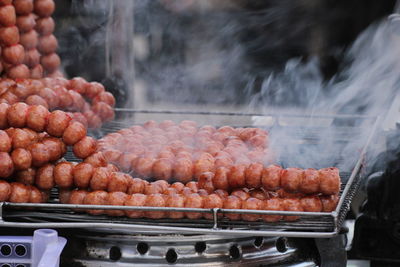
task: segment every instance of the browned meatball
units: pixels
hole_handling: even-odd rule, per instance
[[[6,103],[0,103],[0,129],[4,129],[8,127],[8,121],[7,116],[8,110],[10,106]]]
[[[108,194],[107,205],[123,206],[128,197],[128,195],[122,192],[113,192]],[[124,211],[122,210],[105,210],[106,214],[110,216],[122,216],[124,215]]]
[[[90,181],[90,188],[93,190],[105,190],[107,189],[110,178],[111,172],[107,167],[99,167],[94,169],[92,177]]]
[[[179,158],[174,162],[173,169],[173,174],[172,174],[174,178],[183,183],[189,182],[192,178],[193,174],[193,165],[191,160],[186,158]]]
[[[284,209],[282,200],[278,198],[273,198],[263,201],[262,209],[264,210],[279,211],[283,211]],[[269,222],[275,222],[279,221],[284,217],[280,215],[264,215],[263,218],[264,221]]]
[[[242,164],[238,164],[240,165],[235,165],[231,167],[230,172],[228,177],[228,181],[231,188],[243,188],[245,185],[245,175],[246,165]]]
[[[95,152],[97,147],[97,143],[95,139],[91,137],[87,136],[83,138],[73,146],[73,151],[76,157],[84,159],[85,158],[86,158]]]
[[[199,188],[198,189],[198,185],[197,182],[192,181],[192,182],[187,183],[186,186],[186,187],[190,188],[193,193],[197,193]]]
[[[40,190],[33,186],[29,186],[30,195],[29,199],[29,203],[40,203],[44,202],[43,194],[42,193]]]
[[[70,162],[62,162],[58,164],[57,164],[54,169],[54,180],[56,185],[60,188],[68,188],[72,187],[74,183],[73,174],[74,165]]]
[[[88,188],[91,179],[94,171],[94,169],[92,165],[85,163],[80,163],[73,167],[73,177],[75,186],[79,188]]]
[[[176,190],[179,194],[185,186],[183,183],[179,182],[176,182],[172,184],[171,187],[172,188],[176,189]]]
[[[55,111],[51,112],[48,118],[48,123],[46,129],[47,132],[51,135],[57,137],[62,137],[64,133],[64,132],[68,126],[70,121],[73,119],[65,112],[58,110]]]
[[[38,42],[37,47],[38,51],[42,54],[50,54],[56,52],[58,46],[58,42],[56,38],[53,34],[48,34],[50,35],[41,36]]]
[[[246,200],[242,202],[242,209],[253,210],[258,210],[262,209],[262,204],[263,202],[261,200],[251,197]],[[246,221],[257,221],[260,217],[260,215],[256,214],[242,214],[242,219]]]
[[[15,8],[16,14],[19,15],[26,15],[32,12],[33,10],[33,0],[13,0],[13,4]]]
[[[233,195],[226,197],[223,204],[223,208],[226,209],[241,209],[242,207],[242,200],[239,198]],[[239,220],[241,216],[240,214],[234,213],[226,213],[223,215],[231,220]]]
[[[13,173],[14,169],[14,165],[12,160],[8,153],[4,152],[0,152],[0,177],[2,178],[6,178],[10,176]]]
[[[86,196],[89,193],[85,190],[73,190],[71,193],[69,200],[69,204],[75,204],[79,205],[84,204],[84,200]],[[84,210],[76,209],[74,210],[77,211],[82,211]]]
[[[317,196],[305,196],[300,199],[300,204],[304,211],[309,212],[321,212],[323,207],[320,198]]]
[[[58,107],[60,101],[58,97],[57,96],[56,92],[49,88],[45,87],[41,89],[40,89],[37,94],[44,99],[47,103],[50,109],[54,109],[54,108]],[[59,115],[61,115],[60,111],[58,115],[57,113],[58,118],[57,116],[58,119],[63,118]]]
[[[176,194],[172,194],[167,197],[166,203],[166,207],[183,208],[184,208],[185,198],[184,196]],[[183,212],[175,211],[177,212],[170,212],[168,213],[168,217],[172,219],[180,219],[184,217],[185,213]]]
[[[91,83],[86,83],[86,87],[85,92],[86,97],[90,98],[91,99],[95,98],[96,96],[105,91],[104,86],[101,84],[97,82],[89,82]]]
[[[245,176],[246,184],[248,188],[259,188],[261,185],[261,177],[263,170],[263,165],[259,163],[251,163],[247,168],[245,172]]]
[[[11,148],[11,140],[6,132],[2,130],[0,130],[0,152],[10,152]]]
[[[61,63],[61,60],[59,56],[55,53],[50,53],[52,54],[44,55],[40,58],[40,63],[43,67],[43,68],[49,72],[53,72],[57,70]]]
[[[306,169],[302,178],[302,180],[299,187],[299,191],[306,194],[312,194],[317,193],[319,192],[320,180],[319,173],[317,170],[313,169]]]
[[[55,9],[55,4],[53,0],[35,0],[34,3],[34,11],[38,16],[43,17],[48,17],[52,15]]]
[[[287,168],[282,171],[281,178],[281,186],[285,191],[290,192],[294,192],[298,191],[304,172],[302,169],[296,168]]]
[[[13,127],[21,128],[25,127],[27,121],[27,117],[29,106],[24,103],[20,102],[10,106],[7,113],[8,124]]]
[[[32,161],[32,157],[29,151],[25,149],[21,148],[17,148],[12,152],[11,156],[14,166],[16,170],[25,170],[31,167]]]
[[[146,184],[144,188],[144,194],[148,195],[153,194],[160,194],[164,192],[164,188],[160,186],[162,185],[151,183],[150,184]]]
[[[300,203],[300,200],[295,198],[289,198],[283,200],[283,206],[285,211],[293,211],[302,212],[303,210],[303,209]],[[287,221],[294,221],[299,219],[299,216],[284,216],[284,220]]]
[[[9,183],[5,181],[0,180],[0,202],[4,202],[9,200],[11,193],[11,187]]]
[[[47,110],[49,107],[46,101],[46,100],[41,97],[37,95],[30,95],[32,96],[28,96],[25,100],[26,103],[31,106],[38,105],[40,105],[46,108]],[[29,112],[28,115],[29,117]]]
[[[63,134],[63,141],[68,145],[73,145],[79,141],[86,136],[87,132],[85,127],[81,123],[76,121],[72,121],[65,130]]]
[[[87,157],[84,161],[85,163],[89,163],[90,164],[94,167],[103,167],[107,166],[107,163],[106,158],[105,158],[103,153],[101,152],[97,152]]]
[[[25,55],[24,47],[20,44],[18,44],[14,45],[5,47],[2,48],[2,58],[4,61],[4,63],[8,63],[13,65],[16,66],[20,65],[23,62]],[[11,68],[7,70],[10,71]],[[12,78],[16,78],[14,77],[9,77]]]
[[[110,176],[108,185],[107,190],[109,192],[127,192],[127,191],[130,181],[129,175],[126,174],[121,172],[112,172]]]
[[[198,187],[204,189],[210,194],[215,190],[215,189],[213,185],[214,173],[210,172],[206,172],[202,174],[201,174],[198,181]]]
[[[127,193],[130,194],[143,193],[146,185],[146,181],[143,180],[139,178],[133,178],[131,182]]]
[[[53,19],[50,17],[41,17],[43,18],[39,18],[36,20],[36,24],[35,28],[38,33],[42,35],[47,35],[53,33],[55,27],[55,23]]]
[[[129,153],[122,153],[118,159],[118,166],[124,171],[129,172],[134,164],[135,166],[137,159],[138,161],[138,157],[136,154],[127,152]],[[110,153],[109,156],[110,158]],[[112,154],[111,157],[113,156]]]
[[[54,178],[53,174],[54,170],[54,166],[51,164],[47,164],[37,170],[35,179],[35,183],[38,187],[39,188],[43,190],[49,190],[54,187]]]
[[[203,208],[204,204],[203,199],[199,194],[195,193],[194,193],[187,196],[186,195],[185,204],[185,208]],[[199,219],[203,217],[203,214],[199,212],[186,212],[186,217],[190,219]]]
[[[236,196],[244,201],[245,200],[247,200],[250,196],[250,194],[249,194],[247,189],[238,189],[234,191],[231,194],[231,195]]]
[[[88,193],[88,191],[84,190],[72,190],[71,194],[68,201],[69,204],[73,204],[82,205],[85,198]],[[78,211],[80,210],[75,210]]]
[[[46,148],[48,152],[50,157],[49,158],[50,161],[55,161],[61,158],[66,152],[66,147],[65,145],[60,139],[52,137],[45,137],[42,142],[43,144]]]
[[[207,153],[203,153],[198,160],[194,163],[193,167],[194,177],[197,178],[203,173],[206,172],[213,172],[214,170],[215,164],[214,166],[215,160],[214,158],[211,154]]]
[[[47,125],[48,119],[50,113],[49,112],[44,106],[38,105],[36,106],[31,106],[27,115],[27,126],[31,129],[39,132],[44,131]]]
[[[165,207],[166,205],[164,198],[161,194],[150,194],[152,195],[148,195],[146,201],[145,206],[152,207]],[[166,214],[164,211],[147,211],[144,213],[147,218],[156,219],[164,218]]]
[[[20,33],[20,39],[19,43],[27,50],[34,49],[37,47],[39,41],[39,37],[37,32],[35,30],[31,30],[31,31],[23,33]],[[27,53],[24,53],[24,60],[25,58],[25,54]],[[23,61],[19,62],[22,63],[23,63]]]
[[[27,203],[29,202],[30,194],[30,190],[28,186],[18,183],[12,183],[10,184],[11,188],[11,193],[9,199],[10,202],[17,203]]]
[[[147,196],[143,194],[137,193],[138,194],[133,194],[127,197],[126,201],[125,202],[125,206],[139,206],[144,207],[146,204]],[[126,217],[127,216],[131,218],[139,218],[144,217],[144,212],[142,211],[125,210]]]
[[[106,205],[107,203],[108,197],[108,193],[104,191],[94,191],[87,194],[84,199],[83,204],[92,205]],[[87,210],[88,213],[94,215],[100,215],[104,213],[104,210],[100,210],[90,209],[92,210]]]
[[[28,148],[32,141],[30,134],[26,131],[22,129],[16,128],[13,132],[12,137],[12,141],[13,149],[22,148]]]
[[[223,201],[220,196],[219,196],[216,194],[211,194],[209,195],[204,197],[204,208],[206,209],[223,208]],[[213,215],[208,213],[204,213],[204,218],[209,219],[213,219]],[[221,216],[221,215],[222,214],[218,215]]]
[[[9,46],[14,45],[19,43],[20,39],[20,37],[18,29],[16,26],[11,26],[9,27],[1,27],[0,30],[0,44],[2,44],[4,46]]]
[[[335,210],[338,203],[339,199],[338,195],[330,195],[328,196],[321,196],[320,199],[322,203],[322,211],[325,212],[331,212]]]
[[[329,168],[319,169],[320,185],[321,194],[322,193],[326,195],[331,195],[338,194],[340,190],[340,179],[339,172],[338,168],[333,167]]]
[[[152,175],[152,171],[153,165],[155,160],[152,158],[151,158],[144,157],[140,158],[136,161],[135,172],[140,176],[145,178],[153,176]]]
[[[171,178],[172,172],[172,164],[170,160],[169,159],[161,158],[156,160],[155,161],[152,168],[152,170],[153,176],[157,179],[168,180]]]
[[[18,16],[16,20],[16,25],[21,32],[27,32],[33,29],[34,29],[35,25],[36,25],[35,18],[33,14],[29,14],[22,16]]]
[[[32,158],[32,165],[38,167],[43,166],[44,164],[49,162],[51,156],[49,151],[45,145],[43,143],[39,142],[37,143],[35,143],[29,146],[28,149],[30,151]]]
[[[219,197],[220,195],[220,198],[224,201],[229,195],[227,191],[220,189],[218,189],[213,192],[218,195]]]
[[[15,9],[13,5],[6,5],[1,7],[0,8],[0,24],[6,27],[13,26],[16,22],[16,16]]]
[[[114,112],[113,108],[109,105],[103,102],[99,102],[92,105],[92,111],[100,117],[102,121],[109,121],[113,119],[114,117]]]
[[[280,187],[282,168],[279,166],[275,165],[271,165],[263,169],[261,180],[263,188],[266,190],[276,190]]]

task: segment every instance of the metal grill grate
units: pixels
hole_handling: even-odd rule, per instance
[[[354,135],[361,120],[371,120],[371,130],[369,138],[365,143],[353,169],[346,172],[341,172],[341,179],[345,182],[342,186],[341,195],[337,209],[330,213],[240,210],[169,208],[110,206],[82,205],[56,204],[57,192],[52,192],[52,203],[40,204],[3,203],[2,216],[3,220],[0,226],[17,227],[88,228],[101,228],[114,229],[120,231],[162,233],[172,233],[203,234],[207,233],[235,235],[277,236],[300,237],[328,237],[336,235],[339,231],[361,180],[362,161],[366,152],[366,148],[372,137],[378,120],[374,117],[358,116],[320,116],[325,120],[330,120],[330,127],[340,127],[333,124],[338,121],[345,122],[345,127],[340,128],[338,142],[344,142]],[[147,117],[147,115],[157,116],[161,119],[171,119],[172,115],[177,115],[178,119],[193,119],[190,115],[197,117],[210,117],[216,126],[225,124],[242,126],[252,125],[252,117],[265,117],[267,123],[259,126],[267,128],[279,125],[279,119],[290,116],[279,116],[256,114],[176,112],[166,111],[138,111],[137,110],[117,110],[119,120],[107,124],[99,131],[91,133],[98,137],[142,122],[153,117]],[[212,214],[214,219],[210,220],[202,219],[197,220],[183,219],[178,220],[166,219],[133,219],[122,217],[94,216],[71,211],[77,208],[85,208],[129,210],[162,211],[203,212]],[[281,221],[276,223],[233,221],[219,218],[218,215],[227,211],[244,214],[283,215],[295,215],[300,216],[299,220],[292,222]],[[319,129],[314,127],[304,128],[296,127],[302,140],[311,140],[315,143],[320,141],[317,134],[313,135]],[[16,209],[16,207],[32,208],[29,212]],[[77,160],[69,153],[66,158],[70,160]],[[305,119],[300,116],[291,116],[295,118]],[[202,118],[207,122],[211,119]],[[346,159],[337,159],[341,161]]]

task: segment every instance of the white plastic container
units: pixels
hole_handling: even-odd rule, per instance
[[[66,243],[66,239],[62,237],[58,237],[57,231],[49,229],[41,229],[34,231],[34,236],[0,236],[0,267],[59,267],[59,257]]]

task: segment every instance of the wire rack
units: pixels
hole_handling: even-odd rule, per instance
[[[353,167],[340,173],[342,184],[339,201],[336,210],[332,212],[302,212],[251,210],[175,208],[159,207],[140,207],[57,204],[57,190],[53,190],[50,203],[35,204],[15,203],[1,203],[1,216],[0,227],[53,228],[93,228],[113,230],[134,233],[149,233],[158,234],[165,233],[188,234],[212,234],[225,235],[306,237],[315,238],[332,237],[339,233],[353,198],[359,186],[361,179],[365,155],[379,121],[377,117],[343,115],[321,116],[316,117],[318,121],[313,125],[304,121],[309,122],[309,118],[299,115],[250,114],[218,112],[156,111],[121,109],[116,109],[117,120],[107,124],[100,130],[92,133],[95,137],[100,137],[106,134],[135,124],[139,124],[149,119],[161,120],[166,119],[177,120],[192,119],[204,124],[260,127],[268,129],[275,127],[280,127],[293,133],[294,137],[300,137],[297,141],[303,145],[308,145],[323,142],[318,133],[322,128],[335,127],[335,143],[339,146],[345,143],[368,124],[369,132],[361,147],[351,155],[354,162]],[[198,212],[212,214],[212,219],[200,219],[196,220],[184,219],[175,220],[171,219],[134,219],[123,217],[94,216],[74,211],[78,208],[82,209],[121,210],[179,212]],[[293,216],[299,216],[298,220],[289,222],[281,221],[272,223],[260,221],[253,222],[243,221],[231,221],[221,216],[226,213]],[[348,159],[338,157],[335,166]],[[72,161],[77,159],[69,154],[67,158]]]

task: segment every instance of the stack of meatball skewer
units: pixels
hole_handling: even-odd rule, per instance
[[[61,189],[60,198],[63,203],[83,204],[167,207],[243,209],[330,212],[336,208],[340,186],[340,179],[338,169],[332,168],[317,170],[311,169],[303,170],[295,168],[283,169],[276,165],[264,165],[260,162],[244,163],[242,158],[235,161],[220,160],[218,165],[215,160],[208,164],[203,163],[205,152],[194,141],[195,137],[177,145],[175,138],[182,138],[180,134],[164,138],[165,144],[159,144],[158,148],[143,149],[136,139],[131,139],[141,126],[134,126],[129,129],[124,129],[109,135],[99,141],[97,152],[83,162],[76,165],[69,163],[60,163],[55,167],[54,176],[55,184]],[[179,218],[186,217],[191,219],[210,218],[211,214],[174,212],[150,212],[103,210],[89,210],[89,214],[104,214],[119,216],[158,218]],[[289,221],[299,219],[295,216],[261,215],[245,214],[231,214],[225,213],[226,217],[233,220],[241,219],[251,221],[262,219],[266,221],[277,221],[283,219]],[[179,171],[187,169],[168,161],[177,161],[182,154],[186,155],[191,173],[179,174]],[[130,148],[129,157],[124,153],[115,153],[120,141]],[[251,145],[259,148],[269,161],[271,159],[266,151],[267,144],[261,143]],[[162,131],[157,131],[147,125],[154,125],[154,122],[147,122],[142,128],[160,135]],[[248,128],[239,130],[239,132],[262,132],[262,130]],[[214,149],[206,158],[210,159],[222,152]],[[117,171],[120,167],[139,177],[135,178],[126,173]],[[143,159],[151,159],[146,167],[147,171],[143,173]],[[151,183],[147,181],[150,176],[159,180]],[[171,163],[164,165],[156,163],[161,161]],[[159,125],[169,124],[174,127],[171,122],[164,122]],[[231,140],[233,136],[228,134],[227,138]],[[110,156],[114,165],[109,164]],[[226,127],[222,127],[221,132],[226,131]],[[153,139],[156,144],[161,139]],[[219,129],[214,130],[217,137]],[[183,129],[183,135],[189,134]],[[183,150],[191,150],[192,154]],[[129,144],[131,140],[135,145]],[[229,147],[228,142],[223,142]],[[168,170],[163,169],[166,165]]]
[[[274,153],[268,147],[268,133],[262,129],[202,126],[198,127],[194,121],[184,121],[178,124],[171,121],[156,122],[150,121],[106,136],[100,140],[87,136],[87,128],[100,128],[102,123],[114,119],[115,98],[96,82],[88,83],[83,78],[64,79],[59,71],[60,59],[56,53],[58,43],[53,33],[55,24],[51,16],[55,8],[54,0],[0,0],[0,72],[4,78],[0,79],[0,179],[0,201],[37,203],[47,201],[51,189],[58,186],[61,203],[165,207],[205,208],[330,212],[336,208],[340,186],[339,172],[336,168],[314,169],[282,168],[274,164]],[[112,216],[118,216],[179,219],[185,217],[191,219],[212,218],[212,214],[187,212],[99,210],[87,210],[92,215],[106,214]],[[296,220],[296,216],[241,214],[224,213],[229,220],[263,221]],[[68,145],[81,163],[63,161]]]

